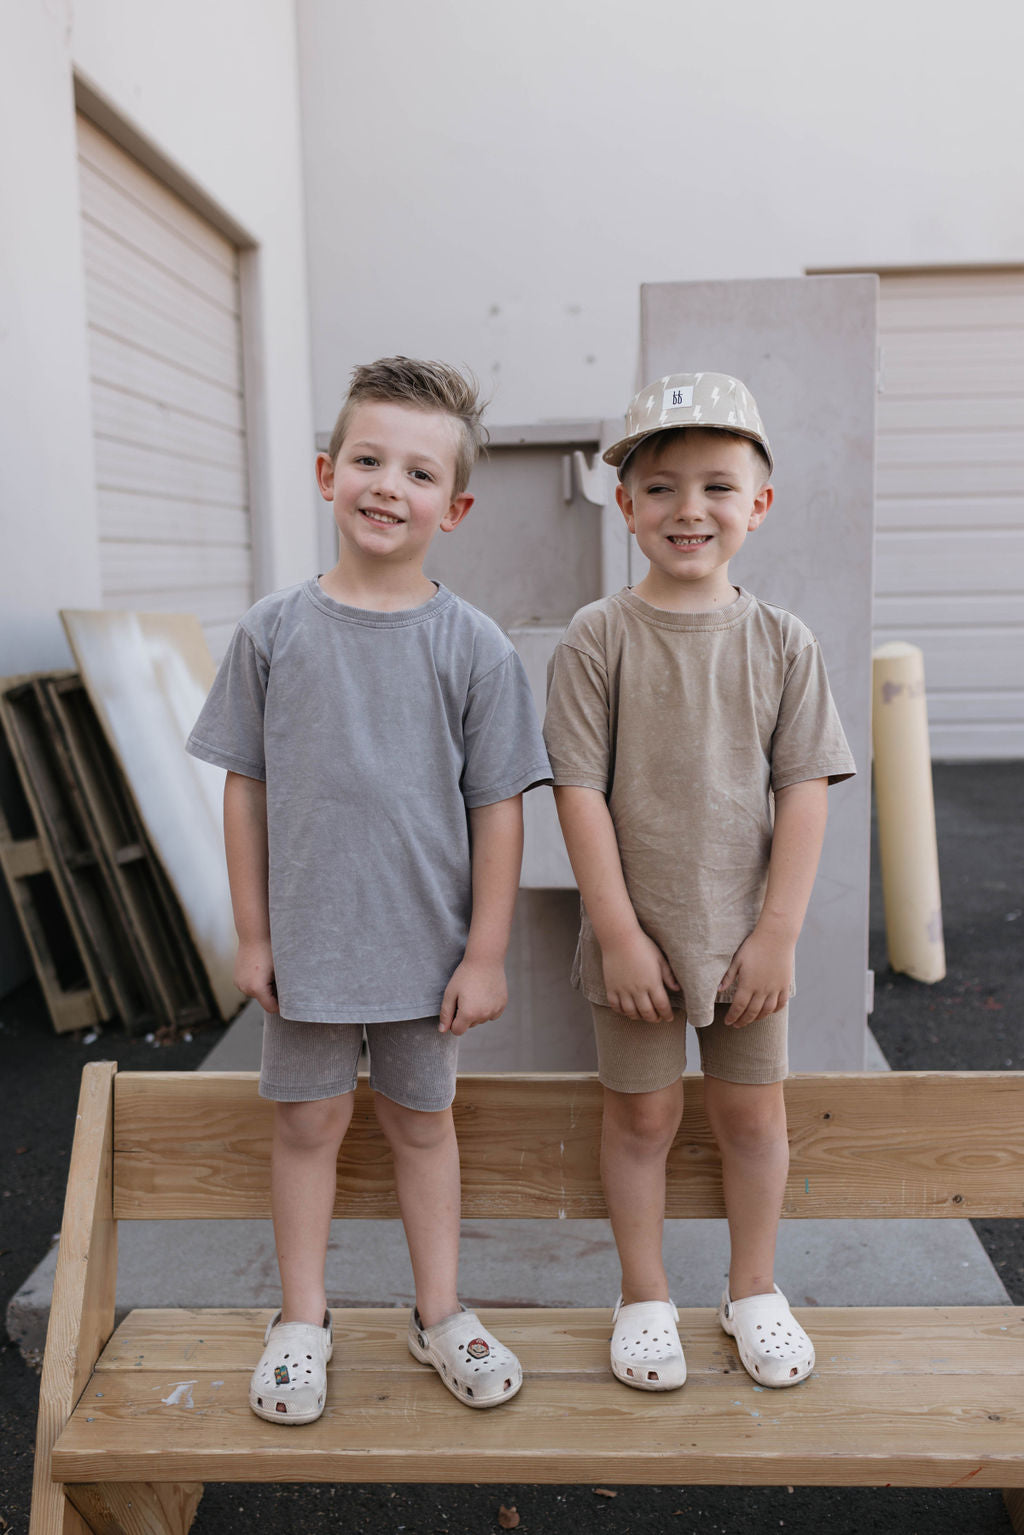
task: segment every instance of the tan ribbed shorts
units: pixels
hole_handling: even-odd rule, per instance
[[[279,1102],[308,1102],[338,1096],[355,1091],[364,1029],[369,1057],[371,1088],[399,1105],[422,1112],[437,1112],[450,1107],[455,1095],[459,1036],[438,1031],[439,1017],[361,1024],[296,1021],[265,1013],[264,1020],[259,1096]]]
[[[624,1093],[654,1092],[667,1087],[684,1074],[686,1062],[686,1014],[677,1011],[670,1022],[630,1020],[607,1007],[592,1003],[600,1080],[609,1089]],[[695,1030],[699,1044],[703,1074],[731,1082],[760,1086],[783,1080],[788,1075],[788,1006],[775,1014],[740,1028],[724,1026],[729,1004],[717,1004],[713,1024]]]

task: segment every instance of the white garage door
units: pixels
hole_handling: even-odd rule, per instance
[[[230,241],[85,118],[78,117],[78,141],[104,606],[197,613],[216,656],[222,655],[234,621],[252,601],[253,585],[242,364],[238,251]]]
[[[875,592],[876,642],[902,638],[921,646],[925,656],[933,755],[938,759],[1024,756],[1024,271],[883,274],[880,297],[880,383],[878,429],[878,525]]]

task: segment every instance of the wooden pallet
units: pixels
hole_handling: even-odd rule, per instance
[[[138,955],[116,890],[111,888],[99,856],[90,815],[79,790],[59,733],[54,729],[38,675],[0,682],[0,721],[38,827],[53,876],[63,894],[66,908],[81,937],[82,957],[94,988],[104,1001],[107,1017],[119,1017],[129,1031],[153,1027],[157,1019],[150,1005]]]
[[[80,675],[70,674],[40,678],[40,690],[50,713],[52,726],[67,754],[70,770],[86,806],[94,833],[96,850],[111,886],[118,892],[128,935],[137,949],[150,992],[152,1006],[160,1021],[185,1027],[217,1015],[204,970],[188,932],[184,916],[140,818],[117,761],[109,745]]]
[[[82,954],[82,938],[68,912],[63,893],[56,880],[32,808],[26,798],[4,734],[0,730],[0,861],[55,1031],[63,1033],[94,1026],[110,1016],[105,998],[94,988]]]

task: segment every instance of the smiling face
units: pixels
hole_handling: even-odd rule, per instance
[[[693,428],[674,433],[657,434],[637,449],[616,495],[627,524],[650,563],[650,573],[634,588],[638,596],[655,606],[695,612],[726,604],[735,599],[727,564],[743,543],[748,532],[759,526],[771,505],[773,490],[766,482],[767,470],[752,443],[724,432]]]
[[[459,426],[449,415],[386,401],[367,401],[357,406],[334,462],[326,453],[317,457],[317,480],[323,498],[331,502],[340,537],[338,570],[363,583],[384,570],[391,582],[407,583],[410,594],[423,596],[422,564],[430,544],[439,530],[451,531],[467,513],[474,499],[466,493],[453,494]]]

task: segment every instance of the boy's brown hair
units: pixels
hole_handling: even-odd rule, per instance
[[[435,411],[453,417],[459,424],[453,495],[458,496],[467,488],[472,469],[486,440],[486,431],[480,420],[487,403],[480,400],[476,379],[468,379],[457,369],[445,363],[395,356],[355,367],[349,390],[332,432],[328,452],[332,464],[336,461],[356,408],[367,401],[391,402],[426,411]]]

